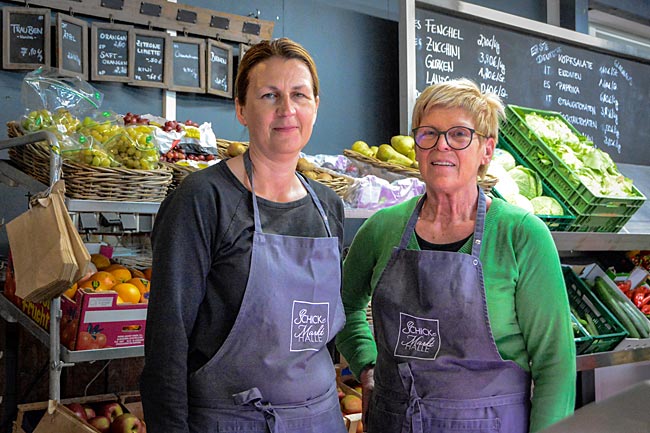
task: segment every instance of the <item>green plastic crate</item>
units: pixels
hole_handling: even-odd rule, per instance
[[[537,215],[547,226],[552,231],[568,231],[574,224],[576,216],[572,215],[571,211],[565,204],[563,199],[560,198],[549,188],[544,180],[542,180],[543,195],[551,197],[558,201],[562,207],[565,215]],[[498,147],[511,153],[517,165],[521,165],[525,167],[530,168],[524,160],[517,154],[513,150],[503,137],[499,137]],[[494,197],[503,198],[494,187],[492,190]]]
[[[570,305],[584,318],[588,313],[592,318],[599,335],[589,335],[592,339],[591,344],[583,349],[583,354],[602,352],[611,350],[619,344],[628,334],[627,332],[616,318],[602,303],[591,290],[575,273],[571,267],[567,266],[562,266],[563,273]]]
[[[597,216],[621,218],[608,228],[620,227],[644,204],[646,197],[634,186],[635,197],[614,197],[597,195],[592,192],[574,175],[572,171],[526,124],[524,120],[525,115],[533,112],[546,117],[559,117],[576,135],[581,135],[560,113],[509,105],[506,108],[507,121],[501,126],[500,131],[517,155],[525,161],[529,167],[535,169],[555,192],[562,198],[575,216],[577,220],[573,231],[586,231],[583,226],[591,228],[600,226],[589,222],[589,218],[579,218]],[[627,217],[624,222],[622,217]]]
[[[592,343],[593,339],[588,333],[577,318],[571,313],[571,320],[575,325],[578,331],[579,335],[574,335],[574,342],[576,346],[576,354],[579,355],[584,354],[588,350]]]

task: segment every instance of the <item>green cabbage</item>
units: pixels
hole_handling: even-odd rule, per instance
[[[498,164],[506,170],[510,170],[515,167],[516,163],[514,157],[507,151],[499,148],[495,148],[491,163],[491,164]]]
[[[520,194],[512,194],[514,195],[504,196],[504,199],[509,203],[519,207],[531,213],[535,213],[534,208],[529,199],[524,196]]]
[[[496,189],[501,196],[513,195],[519,193],[519,188],[517,184],[509,173],[501,166],[497,164],[494,165],[490,164],[487,173],[499,179],[493,188]]]
[[[519,193],[521,194],[530,200],[531,199],[540,196],[542,193],[542,182],[540,176],[533,170],[519,165],[508,171],[508,173],[517,184],[518,185]]]
[[[558,201],[551,197],[545,196],[540,196],[529,200],[533,207],[535,215],[549,215],[560,216],[565,214],[561,205]]]

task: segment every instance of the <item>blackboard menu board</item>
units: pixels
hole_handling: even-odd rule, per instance
[[[646,127],[650,114],[650,61],[625,57],[619,54],[581,45],[568,40],[537,35],[518,29],[506,28],[501,24],[462,15],[452,15],[447,11],[425,6],[415,8],[415,25],[416,95],[428,85],[458,77],[466,77],[474,80],[481,88],[498,94],[506,104],[513,104],[541,110],[560,112],[579,131],[591,139],[595,145],[608,153],[617,162],[650,165],[650,128]]]
[[[132,29],[129,38],[130,45],[129,56],[129,63],[133,65],[133,74],[131,78],[130,84],[148,87],[159,87],[163,88],[167,87],[169,83],[170,39],[166,33],[147,30],[136,29]]]
[[[57,13],[57,48],[56,52],[57,66],[60,73],[64,75],[75,75],[80,77],[85,80],[88,80],[88,25],[86,21],[59,13]]]
[[[105,81],[128,82],[132,73],[130,73],[129,52],[129,36],[132,26],[93,22],[91,26],[91,36],[92,58],[91,79],[97,81]]]
[[[232,46],[213,40],[208,40],[207,47],[207,93],[232,98],[233,92],[232,87],[233,61]]]
[[[23,69],[32,70],[44,65],[50,66],[50,47],[51,43],[50,20],[50,9],[3,7],[3,69]]]
[[[206,57],[205,40],[196,38],[182,37],[172,37],[172,59],[171,76],[172,74],[170,89],[176,91],[196,92],[205,93],[205,59]]]

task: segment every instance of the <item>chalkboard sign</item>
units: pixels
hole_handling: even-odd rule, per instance
[[[129,37],[132,26],[94,22],[91,25],[91,36],[92,58],[91,79],[97,81],[129,82],[132,75],[132,63],[129,62]]]
[[[238,68],[243,58],[245,54],[251,47],[250,45],[240,43],[239,46],[239,47]]]
[[[205,93],[206,88],[205,81],[205,73],[206,43],[204,39],[184,37],[172,37],[172,53],[171,82],[170,89],[176,91],[194,92]]]
[[[133,65],[133,69],[130,84],[138,86],[168,88],[169,81],[170,45],[170,38],[166,33],[148,30],[136,29],[132,29],[129,36],[129,63]]]
[[[57,19],[56,56],[58,71],[63,75],[73,75],[78,76],[84,80],[88,80],[88,25],[86,21],[63,14],[57,12]]]
[[[50,9],[3,7],[3,69],[23,69],[32,70],[44,65],[50,66],[50,47],[51,43],[50,20]]]
[[[208,40],[207,47],[207,93],[232,98],[233,92],[232,86],[233,66],[233,61],[232,46],[227,44],[212,40]]]
[[[468,15],[418,2],[415,7],[414,20],[407,24],[414,27],[415,64],[415,98],[427,85],[460,77],[472,78],[484,90],[495,92],[507,103],[548,111],[561,112],[570,123],[618,162],[635,164],[650,165],[650,129],[647,125],[650,118],[650,60],[605,50],[595,44],[587,45],[575,41],[600,41],[589,36],[556,28],[556,33],[575,34],[575,38],[567,39],[536,32],[534,22],[517,17],[518,21],[525,21],[531,26],[527,29],[506,27],[502,23],[512,24],[515,20],[502,17],[499,22]],[[551,27],[538,22],[539,26]]]

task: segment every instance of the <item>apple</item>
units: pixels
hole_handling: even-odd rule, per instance
[[[100,406],[98,410],[96,411],[98,415],[107,417],[112,423],[117,417],[123,414],[123,409],[121,405],[117,402],[109,402]]]
[[[110,433],[111,427],[111,423],[110,419],[105,416],[97,416],[88,420],[89,424],[96,428],[100,433]]]
[[[85,411],[86,419],[89,420],[95,417],[96,415],[96,414],[93,408],[89,406],[85,405],[83,407]]]
[[[69,409],[78,417],[84,420],[88,419],[87,418],[85,408],[81,404],[77,403],[70,403],[65,406]]]
[[[146,428],[145,423],[136,416],[130,413],[124,413],[112,421],[110,433],[146,433]]]

